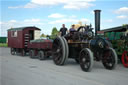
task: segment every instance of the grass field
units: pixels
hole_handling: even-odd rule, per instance
[[[0,47],[8,47],[8,44],[6,43],[0,43]]]

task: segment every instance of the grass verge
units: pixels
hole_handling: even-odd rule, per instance
[[[8,44],[6,43],[0,43],[0,47],[8,47]]]

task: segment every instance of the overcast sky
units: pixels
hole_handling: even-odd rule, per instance
[[[69,29],[71,24],[76,24],[80,21],[82,21],[84,25],[85,23],[88,24],[90,24],[91,23],[94,28],[94,15],[93,10],[98,9],[102,10],[101,13],[101,29],[105,29],[107,28],[119,26],[123,24],[128,24],[128,0],[0,0],[0,8],[1,6],[0,13],[0,36],[7,36],[7,29],[18,27],[29,26],[34,26],[38,27],[42,30],[41,32],[45,34],[51,34],[52,28],[55,27],[59,30],[61,26],[63,23],[67,25],[65,26]]]

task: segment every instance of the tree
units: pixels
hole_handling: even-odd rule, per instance
[[[128,29],[128,24],[124,24],[121,26]]]
[[[59,32],[55,26],[52,30],[51,34],[52,35],[48,37],[51,39],[55,39]]]
[[[58,31],[56,27],[55,26],[52,30],[52,31],[51,35],[55,36],[58,35]]]
[[[45,37],[47,36],[43,33],[42,32],[41,37]]]

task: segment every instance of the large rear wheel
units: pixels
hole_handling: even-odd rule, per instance
[[[110,48],[103,53],[103,57],[102,62],[105,68],[111,70],[115,68],[117,64],[118,60],[117,54],[116,53],[114,49],[112,48]]]
[[[66,52],[66,47],[64,42],[65,42],[62,37],[61,38],[60,36],[56,38],[53,42],[53,49],[52,47],[53,55],[52,53],[54,63],[57,65],[64,65],[66,58],[67,53],[66,55],[67,50]]]
[[[124,51],[122,55],[122,62],[125,68],[126,66],[128,69],[128,51]]]
[[[82,70],[86,72],[87,72],[91,71],[93,64],[93,54],[90,49],[86,48],[84,48],[80,53],[80,57],[79,55],[80,61],[80,65]]]
[[[67,40],[63,37],[62,38],[64,42],[65,48],[65,59],[63,64],[65,64],[68,58],[69,54],[69,49]]]

